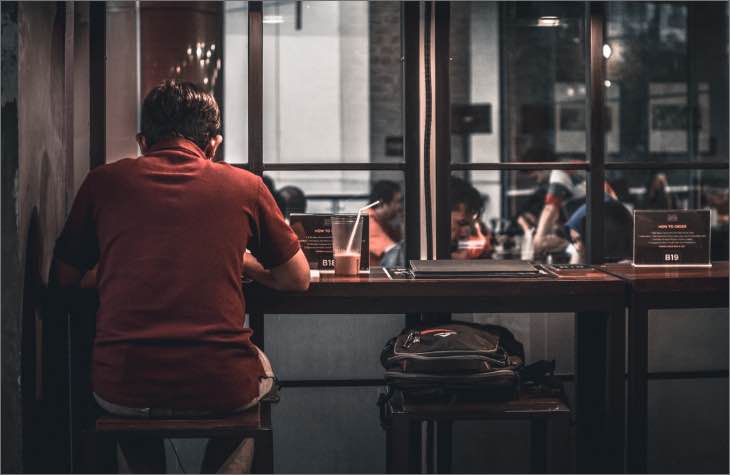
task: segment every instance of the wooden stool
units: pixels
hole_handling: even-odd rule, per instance
[[[422,473],[421,442],[421,422],[427,422],[426,465],[425,473],[451,473],[451,423],[460,420],[528,419],[531,423],[531,444],[530,464],[532,473],[567,473],[570,469],[570,409],[562,397],[529,396],[524,394],[515,400],[499,402],[480,402],[432,403],[400,403],[396,400],[388,401],[386,436],[386,472],[391,473]],[[548,438],[548,422],[553,436]],[[437,427],[434,435],[434,421]],[[436,444],[431,439],[436,436]]]
[[[145,436],[165,438],[210,438],[235,436],[242,437],[251,437],[255,439],[252,473],[273,473],[273,436],[270,420],[270,404],[262,403],[244,412],[217,418],[192,418],[178,419],[174,418],[158,419],[154,418],[138,419],[105,414],[97,418],[92,428],[84,434],[85,441],[81,456],[82,471],[86,473],[95,473],[113,472],[116,467],[115,458],[116,442],[121,439]]]

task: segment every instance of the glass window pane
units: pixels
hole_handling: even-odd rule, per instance
[[[341,2],[308,1],[304,2],[265,2],[263,7],[264,39],[263,155],[265,163],[318,162],[389,162],[402,160],[400,4],[396,2]]]
[[[312,213],[356,213],[371,200],[380,200],[383,204],[368,211],[371,220],[369,225],[370,266],[386,265],[390,267],[398,265],[405,265],[405,233],[403,216],[404,177],[402,172],[334,171],[278,171],[265,173],[265,179],[271,183],[279,205],[287,217],[290,211]],[[377,220],[377,226],[372,220]]]
[[[223,52],[225,69],[223,69],[224,83],[224,95],[225,113],[223,118],[224,152],[226,163],[248,163],[248,3],[244,1],[223,2],[224,8],[224,47]]]
[[[728,107],[727,3],[608,2],[607,28],[607,88],[609,103],[613,102],[618,110],[615,141],[607,142],[608,161],[647,161],[728,160]]]
[[[248,40],[247,36],[248,14],[246,2],[207,3],[153,2],[109,2],[107,6],[107,153],[109,161],[138,154],[134,135],[139,131],[140,102],[151,88],[167,78],[194,82],[213,93],[221,108],[225,140],[218,157],[233,163],[247,162],[247,74]],[[224,73],[227,85],[224,92]],[[228,66],[224,71],[224,61]]]
[[[660,171],[612,170],[607,173],[607,179],[613,186],[622,202],[631,209],[702,209],[706,208],[711,210],[711,243],[713,260],[728,260],[728,174],[726,170],[672,170]],[[605,219],[606,233],[610,234],[615,225],[607,215]],[[607,257],[611,257],[610,248],[606,247]]]
[[[452,107],[452,162],[547,161],[564,160],[585,160],[585,114],[584,7],[583,3],[499,2],[454,2],[452,6],[450,37],[450,88]]]

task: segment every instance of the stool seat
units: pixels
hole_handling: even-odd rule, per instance
[[[273,437],[270,420],[270,403],[262,402],[243,412],[227,415],[204,417],[166,418],[136,418],[105,414],[98,416],[85,432],[81,458],[81,471],[85,473],[113,473],[116,467],[112,466],[115,459],[116,441],[138,437],[157,437],[165,439],[188,438],[251,437],[255,440],[252,473],[273,473]]]
[[[571,412],[570,408],[562,398],[556,397],[533,396],[522,393],[518,399],[506,401],[484,402],[459,402],[443,404],[419,403],[411,403],[405,402],[400,408],[394,407],[392,413],[406,415],[412,418],[434,420],[442,419],[457,420],[488,419],[524,419],[526,415],[532,415],[545,417],[554,416],[569,416]]]
[[[387,402],[386,453],[386,468],[388,473],[422,473],[425,467],[425,473],[451,473],[451,431],[453,421],[474,420],[527,420],[531,423],[530,439],[531,452],[530,457],[531,473],[557,472],[562,474],[571,470],[568,464],[570,448],[570,420],[572,412],[563,396],[543,395],[532,395],[522,391],[517,399],[505,401],[414,402],[403,400]],[[435,438],[424,444],[420,443],[422,422],[427,423],[427,438]],[[426,451],[423,458],[421,452]]]
[[[128,433],[133,433],[170,438],[188,438],[248,435],[261,430],[270,430],[270,425],[264,416],[262,418],[262,410],[259,404],[243,412],[215,417],[175,418],[135,418],[112,415],[102,415],[95,422],[95,432],[119,436]]]

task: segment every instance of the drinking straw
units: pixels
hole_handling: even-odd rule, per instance
[[[359,222],[362,212],[366,210],[379,204],[381,200],[378,200],[359,209],[357,215],[356,221],[350,236],[346,250],[346,253],[349,253],[353,243],[354,238]]]

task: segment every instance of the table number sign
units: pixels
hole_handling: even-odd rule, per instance
[[[710,210],[634,210],[634,242],[633,265],[638,267],[647,266],[695,266],[710,267]]]
[[[291,213],[290,218],[290,225],[298,237],[300,244],[312,270],[334,270],[334,259],[332,245],[331,222],[331,214],[309,214]],[[360,271],[367,271],[369,267],[369,238],[368,215],[364,212],[360,219],[363,225],[360,265]]]

